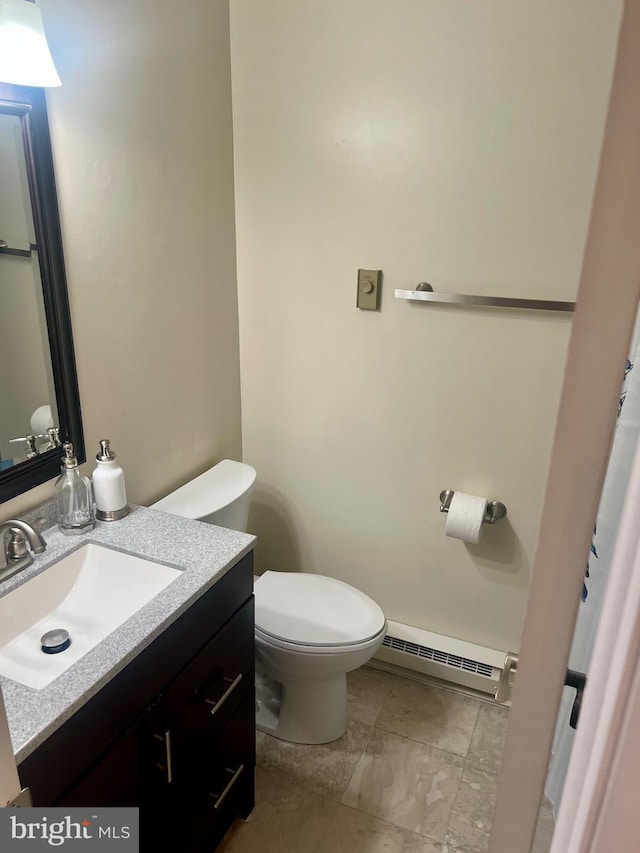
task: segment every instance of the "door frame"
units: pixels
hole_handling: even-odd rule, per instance
[[[499,780],[490,853],[530,853],[549,760],[590,543],[611,444],[623,371],[640,295],[640,50],[640,0],[626,0],[621,25],[609,108],[567,360],[523,633],[501,774]]]

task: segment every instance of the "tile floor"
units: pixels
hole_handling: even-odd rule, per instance
[[[497,779],[506,731],[507,709],[451,690],[365,667],[348,675],[349,725],[343,739],[321,746],[293,745],[258,732],[256,782],[256,807],[247,822],[238,819],[218,849],[227,853],[455,853],[487,853]],[[548,803],[542,809],[533,853],[548,852],[554,821]]]

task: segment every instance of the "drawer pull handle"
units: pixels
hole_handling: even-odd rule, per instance
[[[224,679],[225,682],[231,682],[227,689],[219,699],[215,700],[209,699],[205,699],[205,703],[212,705],[211,712],[212,715],[216,713],[225,702],[242,680],[243,677],[240,673],[233,681],[229,678]]]
[[[212,794],[210,792],[209,796],[217,800],[214,805],[215,810],[216,809],[220,808],[225,798],[241,774],[244,768],[243,764],[240,764],[237,770],[234,771],[232,768],[225,768],[226,772],[230,773],[233,775],[220,795]]]
[[[172,779],[172,761],[171,738],[171,733],[169,729],[166,729],[163,734],[154,734],[154,738],[164,742],[165,750],[165,764],[156,763],[156,768],[166,771],[166,783],[171,785]]]

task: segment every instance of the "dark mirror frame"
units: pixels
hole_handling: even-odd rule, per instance
[[[0,113],[16,115],[21,118],[24,147],[44,302],[61,441],[72,441],[80,464],[86,460],[66,279],[51,146],[44,90],[0,83]],[[0,472],[0,504],[59,475],[63,451],[59,447]]]

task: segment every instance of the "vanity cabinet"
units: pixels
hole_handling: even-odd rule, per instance
[[[179,851],[213,850],[237,815],[247,817],[254,805],[255,728],[254,661],[254,614],[252,560],[251,553],[233,567],[63,725],[18,766],[22,784],[30,787],[35,805],[88,806],[140,806],[141,850],[152,850],[160,841]]]

